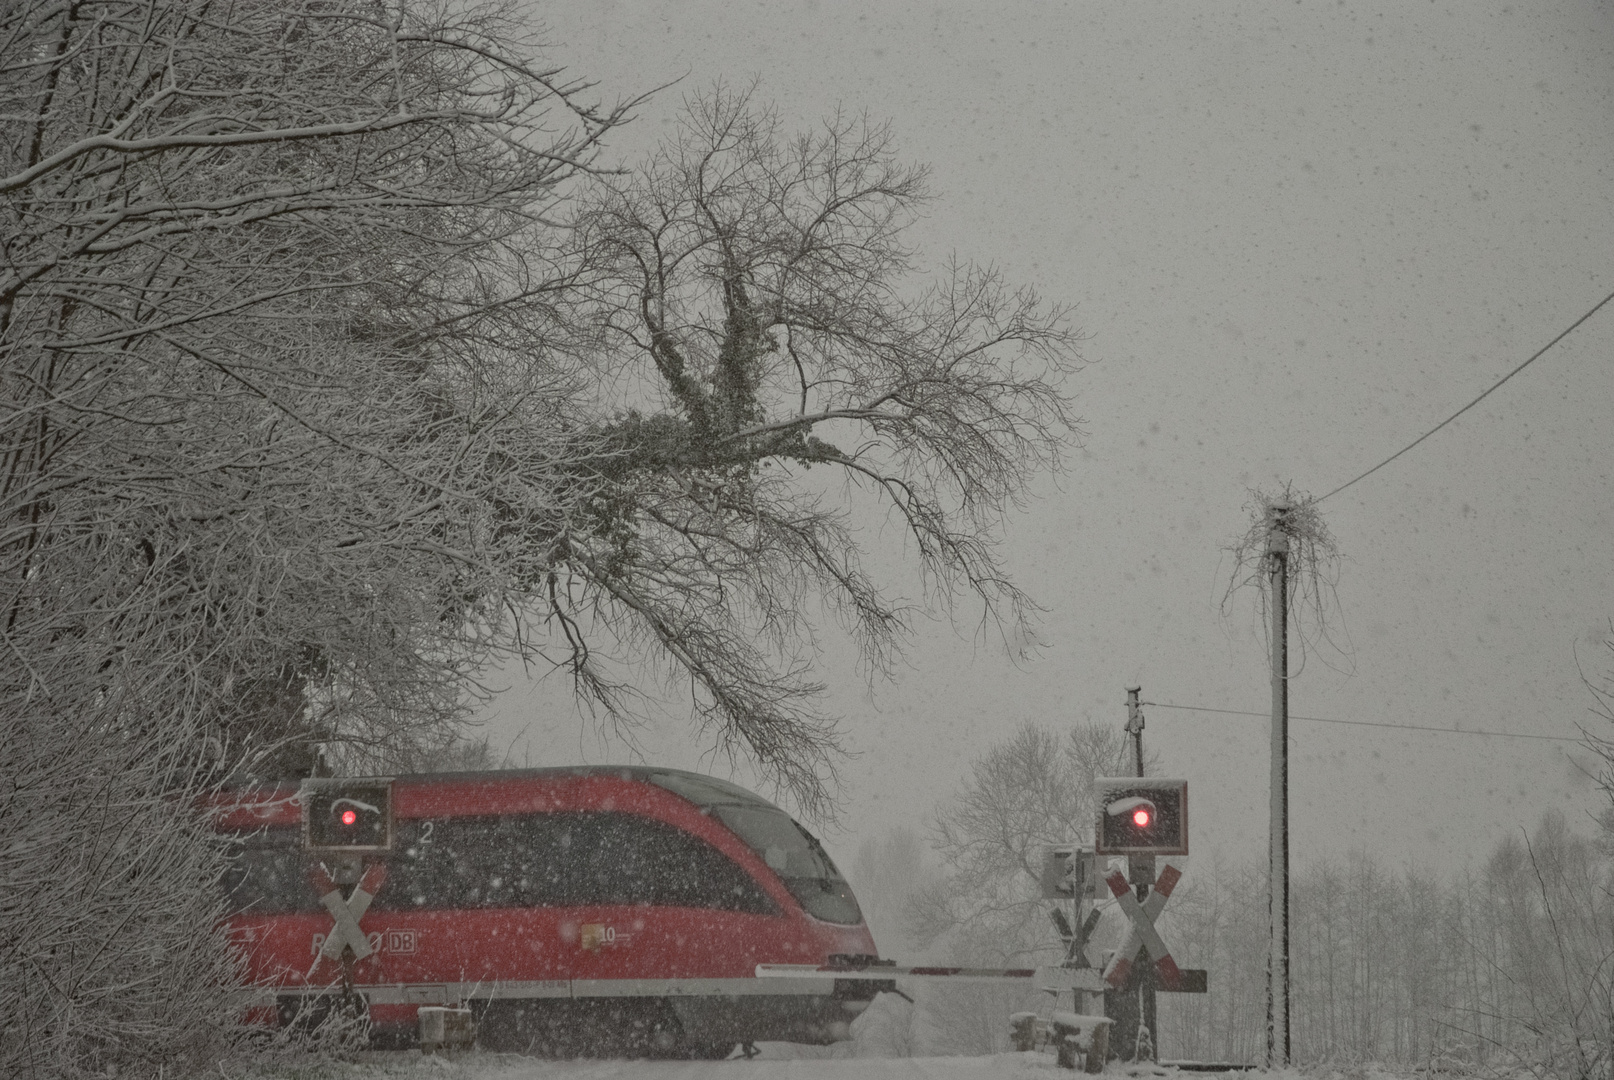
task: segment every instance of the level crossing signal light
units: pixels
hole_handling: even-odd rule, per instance
[[[392,846],[393,822],[390,778],[328,779],[306,780],[301,794],[304,810],[307,847],[318,850],[361,852],[387,850]]]
[[[1129,778],[1101,778],[1095,781],[1099,804],[1098,819],[1095,830],[1095,852],[1104,855],[1188,855],[1187,783],[1183,779]]]

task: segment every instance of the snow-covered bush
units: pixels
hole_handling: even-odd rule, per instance
[[[196,803],[233,769],[306,774],[317,742],[338,742],[379,756],[441,741],[490,639],[502,588],[525,563],[497,556],[487,497],[496,491],[507,553],[526,550],[521,529],[553,519],[555,399],[537,363],[479,374],[480,346],[533,347],[554,321],[502,302],[542,283],[539,265],[519,263],[543,207],[612,120],[571,106],[569,89],[508,53],[507,24],[486,8],[317,0],[221,5],[199,0],[23,0],[0,7],[0,715],[0,1076],[157,1073],[219,1053],[234,1035],[233,960],[218,934],[220,849]]]

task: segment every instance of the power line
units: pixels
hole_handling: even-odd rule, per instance
[[[1318,503],[1349,487],[1387,465],[1417,446],[1477,404],[1567,336],[1614,298],[1614,293],[1611,293],[1544,346],[1463,407],[1405,447],[1368,470],[1317,499]]]
[[[1579,743],[1583,741],[1577,738],[1508,732],[1436,727],[1432,726],[1312,717],[1290,714],[1290,719],[1355,726],[1362,726],[1456,734],[1571,742]],[[1270,713],[1170,704],[1150,701],[1139,704],[1151,707],[1255,717],[1268,717]]]

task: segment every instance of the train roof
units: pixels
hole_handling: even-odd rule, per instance
[[[447,781],[459,782],[498,779],[537,779],[594,776],[604,776],[656,784],[703,806],[736,803],[776,807],[772,802],[736,784],[710,775],[684,770],[653,766],[593,766],[580,765],[539,768],[478,770],[449,772],[397,774],[394,782],[411,784]]]
[[[535,780],[540,788],[548,781],[603,779],[652,785],[700,806],[739,805],[779,809],[774,803],[730,781],[685,770],[643,765],[577,765],[540,768],[478,770],[419,773],[402,773],[387,777],[396,788],[418,792],[412,803],[437,786],[464,791],[511,785],[532,791]],[[259,818],[270,803],[281,806],[280,814],[289,811],[305,781],[298,778],[255,781],[243,779],[210,801],[224,808],[225,820],[237,825],[243,811]],[[321,785],[338,784],[343,780],[373,780],[379,777],[310,777]],[[248,808],[255,805],[261,810],[254,812]]]

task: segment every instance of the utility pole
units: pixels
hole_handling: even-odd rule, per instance
[[[1134,686],[1126,688],[1127,696],[1128,720],[1124,729],[1133,739],[1135,754],[1135,774],[1139,777],[1144,777],[1143,755],[1141,742],[1144,720],[1140,705],[1141,686]]]
[[[1289,902],[1287,625],[1288,559],[1290,549],[1287,520],[1291,505],[1281,501],[1270,504],[1266,554],[1269,579],[1272,713],[1271,741],[1269,902],[1270,926],[1268,965],[1268,1022],[1267,1067],[1283,1067],[1289,1063],[1291,1050],[1289,989],[1290,931]]]

